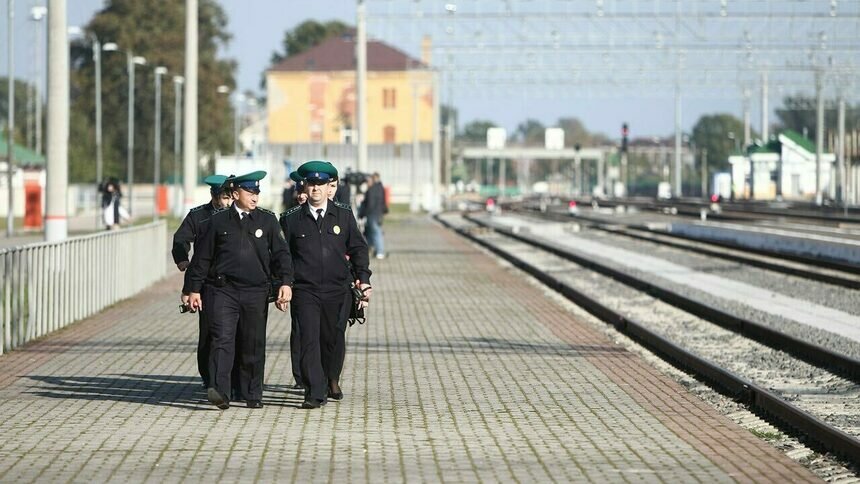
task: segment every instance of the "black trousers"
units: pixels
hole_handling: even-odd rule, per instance
[[[305,386],[309,398],[324,400],[328,396],[328,379],[338,379],[342,368],[345,347],[344,332],[341,318],[345,297],[343,293],[330,295],[318,295],[304,290],[295,290],[291,304],[291,316],[297,324],[300,347],[299,363],[301,384]]]
[[[333,335],[333,340],[329,347],[329,358],[322,358],[326,379],[338,381],[342,370],[345,358],[345,339],[344,334],[351,308],[352,298],[351,293],[345,292],[344,301],[337,319],[337,329],[338,333]],[[301,367],[301,348],[302,348],[299,324],[297,317],[291,317],[291,324],[290,345],[292,372],[295,382],[302,384]],[[325,353],[321,349],[321,354]]]
[[[209,312],[205,311],[198,311],[198,321],[199,333],[197,349],[197,358],[198,370],[204,384],[207,388],[213,385],[210,380],[209,364],[212,342],[209,326]],[[238,363],[239,353],[235,352],[232,378],[231,379],[234,386],[234,394],[236,394],[235,388],[238,383]],[[209,300],[208,286],[204,285],[201,294],[203,301],[204,307],[207,307]]]
[[[228,284],[223,287],[209,286],[209,302],[204,304],[204,310],[208,312],[211,347],[209,362],[210,385],[226,396],[233,394],[234,398],[246,400],[262,400],[265,359],[266,327],[268,311],[267,287],[238,287]],[[234,360],[238,370],[234,372]]]

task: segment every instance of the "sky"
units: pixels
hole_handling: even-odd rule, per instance
[[[618,139],[622,122],[630,123],[630,137],[668,136],[674,132],[674,100],[670,97],[604,97],[598,98],[578,97],[537,99],[503,93],[476,97],[472,92],[458,94],[455,88],[452,101],[459,111],[461,124],[476,119],[488,119],[512,132],[517,124],[528,118],[536,119],[550,127],[559,117],[579,117],[589,131],[600,132]],[[267,66],[272,52],[280,47],[284,32],[306,19],[327,20],[337,19],[351,24],[355,23],[355,0],[220,0],[229,18],[229,30],[234,36],[223,55],[238,61],[238,80],[240,89],[257,91],[261,74]],[[16,77],[30,78],[33,74],[32,64],[33,22],[28,19],[31,6],[46,0],[15,0],[15,51]],[[740,100],[712,98],[702,99],[684,98],[682,105],[682,129],[689,131],[701,114],[728,113],[741,117]],[[104,4],[104,0],[67,0],[69,25],[84,26]],[[7,31],[7,1],[0,3],[0,44],[5,47]],[[0,71],[5,76],[8,70],[6,49],[0,47]],[[752,110],[753,129],[759,130],[758,102],[753,97]],[[418,46],[399,45],[400,48],[417,56]],[[770,107],[776,107],[777,101],[771,98]]]

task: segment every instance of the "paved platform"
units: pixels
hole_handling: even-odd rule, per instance
[[[427,218],[385,222],[390,258],[373,263],[375,296],[366,325],[349,329],[346,369],[342,383],[346,398],[315,411],[300,410],[301,395],[285,389],[291,381],[288,318],[275,310],[270,318],[266,386],[262,411],[236,407],[222,412],[207,404],[197,381],[195,358],[196,317],[176,312],[180,277],[174,276],[139,296],[21,350],[0,357],[0,482],[55,481],[375,481],[528,481],[798,482],[815,480],[814,475],[724,417],[634,355],[612,343],[599,330],[548,299],[523,276]]]

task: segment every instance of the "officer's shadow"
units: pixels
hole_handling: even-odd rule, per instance
[[[25,393],[41,397],[101,401],[114,401],[182,408],[190,410],[218,410],[207,401],[205,391],[201,388],[199,376],[117,374],[104,376],[75,376],[31,375],[26,378],[40,382]]]
[[[264,404],[268,405],[297,408],[301,408],[301,404],[304,400],[304,389],[293,389],[291,385],[275,384],[265,384],[263,400]]]

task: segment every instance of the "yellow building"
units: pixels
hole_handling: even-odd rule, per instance
[[[305,52],[286,59],[267,72],[267,85],[268,141],[272,144],[324,143],[355,143],[356,109],[355,82],[355,39],[351,33],[340,37],[331,38]],[[401,51],[382,42],[368,40],[367,45],[367,143],[372,144],[400,144],[413,142],[414,112],[417,107],[417,132],[419,141],[428,142],[433,140],[433,95],[432,73],[426,63],[410,57]],[[429,52],[429,41],[425,41],[423,52]]]

